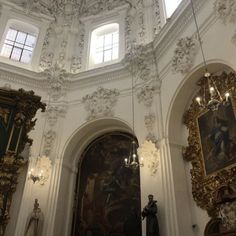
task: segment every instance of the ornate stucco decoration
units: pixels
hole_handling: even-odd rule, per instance
[[[130,43],[130,48],[127,49],[126,60],[129,64],[128,69],[130,70],[131,74],[135,76],[137,81],[137,79],[143,82],[146,82],[151,79],[152,75],[153,68],[152,68],[149,66],[154,64],[150,63],[150,60],[154,60],[153,55],[150,55],[149,49],[148,45],[142,45],[134,43],[132,43],[131,45]]]
[[[39,66],[42,71],[48,69],[52,66],[54,55],[54,54],[50,48],[51,42],[51,37],[53,33],[53,29],[54,25],[55,24],[51,23],[46,32],[46,34],[44,39],[43,46],[40,58]]]
[[[205,90],[205,78],[202,78],[198,83],[200,89],[193,100],[189,108],[186,112],[184,116],[184,123],[187,127],[189,131],[188,142],[188,146],[183,149],[183,156],[185,160],[191,162],[192,166],[191,172],[192,190],[192,194],[195,201],[198,206],[207,211],[209,216],[213,217],[217,217],[219,213],[219,209],[216,205],[213,200],[215,196],[215,191],[221,187],[219,186],[225,185],[236,182],[236,165],[230,165],[225,168],[220,168],[212,173],[206,173],[205,160],[212,158],[210,155],[206,156],[207,155],[203,156],[199,127],[198,122],[198,117],[208,112],[207,108],[200,107],[195,98],[201,94],[204,94]],[[216,84],[219,94],[223,97],[225,93],[231,89],[230,93],[230,98],[233,104],[235,104],[233,108],[235,111],[236,102],[236,91],[235,87],[236,81],[236,77],[235,73],[226,73],[224,72],[220,75],[215,75],[211,77],[212,81]],[[232,141],[229,145],[233,145]]]
[[[236,2],[233,0],[216,0],[214,6],[215,10],[217,13],[220,19],[225,23],[228,21],[233,23],[236,22]]]
[[[175,49],[173,58],[172,59],[172,67],[174,72],[180,72],[183,74],[187,73],[192,66],[194,61],[195,56],[197,52],[198,46],[199,44],[195,36],[191,37],[188,37],[182,38],[178,40],[176,49]]]
[[[228,22],[235,23],[236,21],[236,2],[233,0],[216,0],[214,6],[214,8],[222,22],[225,24]],[[236,32],[232,37],[231,42],[235,44],[236,44]]]
[[[102,12],[113,10],[114,8],[122,6],[128,2],[130,1],[122,0],[91,0],[89,1],[85,1],[82,7],[81,13],[83,16],[87,16],[96,15]]]
[[[153,17],[155,24],[154,22],[154,26],[153,30],[154,34],[158,34],[162,26],[161,18],[160,7],[160,0],[153,0],[153,13],[154,17]]]
[[[69,17],[76,16],[74,15],[79,14],[79,9],[81,5],[82,0],[10,0],[14,3],[22,7],[27,12],[36,12],[46,14],[48,15],[57,17],[59,15],[63,15],[68,18]]]
[[[147,165],[147,166],[150,170],[150,174],[153,176],[157,173],[160,161],[160,151],[157,149],[155,144],[151,141],[149,141],[145,140],[143,144],[138,148],[138,154],[144,161],[144,165],[148,164]]]
[[[63,105],[51,105],[53,104],[47,106],[47,108],[46,113],[49,126],[54,127],[58,120],[58,118],[66,116],[65,115],[66,111],[66,107]]]
[[[147,86],[142,87],[138,93],[137,94],[138,101],[139,103],[143,103],[146,107],[151,107],[152,105],[155,91],[155,87],[150,85],[145,85]]]
[[[46,74],[50,85],[50,89],[49,94],[50,92],[50,97],[52,100],[53,101],[57,101],[61,98],[66,94],[66,88],[67,90],[66,83],[66,79],[68,75],[68,73],[58,65],[58,63],[55,64],[55,65],[44,71]]]
[[[154,133],[154,126],[156,122],[156,117],[154,113],[150,113],[147,115],[145,115],[144,120],[146,129],[147,129],[148,134],[146,136],[146,140],[151,141],[156,144],[157,143],[157,139]]]
[[[99,87],[95,92],[90,95],[87,95],[82,98],[82,102],[83,102],[88,113],[87,121],[88,120],[90,120],[106,116],[113,116],[113,109],[118,100],[119,92],[117,89],[105,89],[101,87]]]
[[[52,130],[47,131],[44,135],[44,141],[43,154],[47,156],[50,156],[51,152],[51,151],[53,148],[54,142],[56,138],[56,132]]]
[[[78,73],[80,70],[82,66],[82,60],[84,48],[85,42],[85,26],[83,22],[80,22],[79,25],[79,33],[78,44],[76,46],[78,49],[78,53],[76,50],[76,54],[73,55],[71,59],[71,63],[70,70],[72,73]]]

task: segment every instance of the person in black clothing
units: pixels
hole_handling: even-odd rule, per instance
[[[148,203],[144,208],[141,214],[143,219],[146,218],[146,236],[159,236],[159,228],[157,216],[157,201],[154,201],[153,199],[153,195],[149,194],[151,195],[148,195],[149,202]]]

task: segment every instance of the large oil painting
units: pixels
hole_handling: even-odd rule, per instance
[[[198,118],[198,125],[200,133],[201,146],[206,176],[207,175],[214,173],[235,163],[236,163],[236,115],[233,110],[232,103],[228,102],[227,106],[221,104],[217,111],[213,111],[209,110]]]
[[[141,236],[140,195],[140,184],[139,169],[134,170],[124,166],[124,158],[129,155],[131,141],[132,139],[128,134],[120,133],[112,133],[101,137],[91,143],[83,155],[78,177],[76,203],[74,218],[72,235],[87,236]]]

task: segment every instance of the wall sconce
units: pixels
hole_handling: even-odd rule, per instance
[[[39,156],[36,161],[35,168],[31,168],[29,172],[28,173],[28,179],[33,181],[33,183],[39,182],[43,186],[48,179],[50,175],[51,169],[51,160],[46,156]]]

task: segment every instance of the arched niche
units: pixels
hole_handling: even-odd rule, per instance
[[[78,165],[80,158],[82,154],[86,148],[92,141],[106,133],[115,132],[124,132],[129,134],[134,135],[131,128],[129,124],[122,120],[117,118],[103,118],[88,122],[84,124],[76,130],[74,132],[70,137],[66,143],[62,156],[61,163],[61,169],[59,191],[57,206],[55,223],[56,227],[54,229],[54,235],[62,236],[71,234],[72,221],[73,215],[74,191],[75,190],[76,178],[78,170]]]
[[[187,110],[198,90],[197,81],[204,75],[205,69],[201,64],[192,70],[182,81],[177,88],[169,108],[168,115],[165,125],[165,134],[169,141],[169,147],[171,162],[176,205],[177,209],[182,209],[181,212],[177,210],[177,221],[183,236],[187,226],[189,229],[188,235],[195,235],[199,236],[204,234],[204,229],[206,224],[209,220],[208,214],[197,206],[193,199],[192,194],[190,168],[191,170],[191,164],[184,161],[182,154],[182,148],[187,145],[188,131],[183,122],[183,116],[186,110]],[[224,71],[229,72],[234,70],[228,65],[221,62],[208,62],[207,69],[212,73],[218,73],[220,74]],[[185,208],[181,208],[184,204]]]
[[[134,137],[128,133],[115,131],[103,134],[91,142],[82,153],[79,164],[75,189],[75,194],[74,203],[75,209],[73,219],[72,236],[81,235],[89,235],[132,235],[141,236],[141,210],[140,187],[140,179],[139,168],[127,168],[125,164],[124,159],[130,155],[131,144]]]

